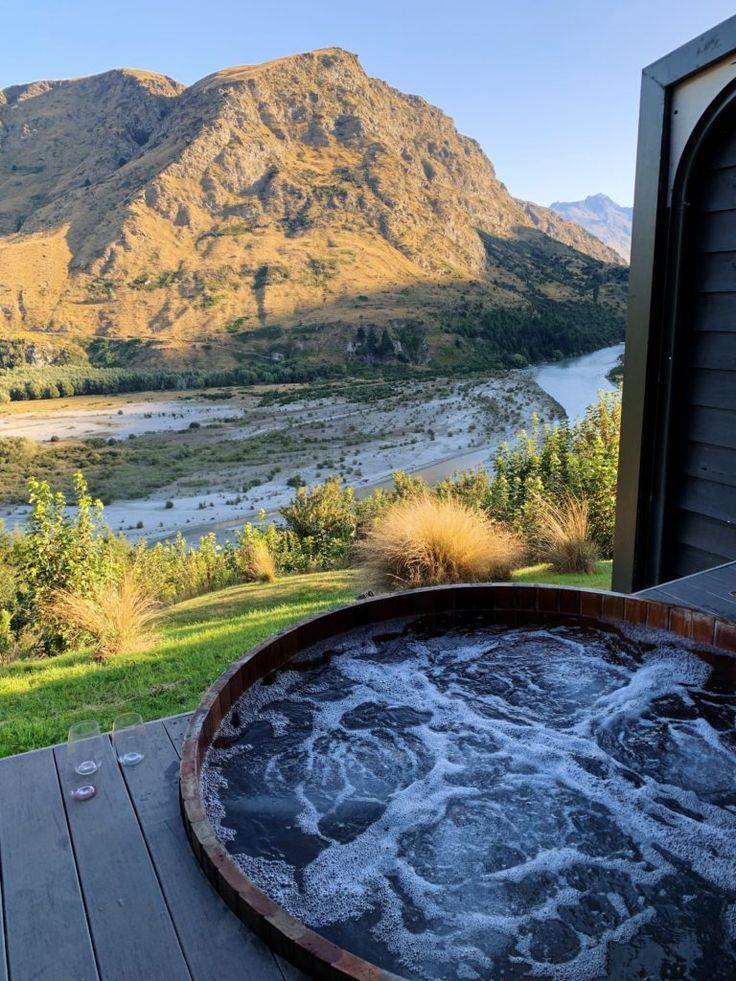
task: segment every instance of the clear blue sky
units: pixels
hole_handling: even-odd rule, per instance
[[[497,173],[515,195],[548,204],[553,200],[575,200],[601,190],[623,204],[631,204],[641,68],[735,13],[733,0],[404,0],[108,0],[26,0],[3,10],[0,87],[45,78],[58,78],[90,74],[121,66],[138,67],[167,74],[187,84],[224,66],[257,62],[317,47],[337,45],[357,53],[367,71],[402,90],[421,95],[453,116],[459,129],[479,141],[496,166]]]

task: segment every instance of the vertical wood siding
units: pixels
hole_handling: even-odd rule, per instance
[[[681,577],[736,558],[736,115],[729,113],[717,126],[694,169],[686,206],[690,213],[686,221],[682,255],[683,292],[679,306],[670,444],[672,449],[665,517],[663,580]]]

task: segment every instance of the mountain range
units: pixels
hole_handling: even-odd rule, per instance
[[[355,55],[330,47],[254,66],[227,68],[188,86],[152,72],[120,68],[91,77],[17,85],[0,92],[0,342],[0,369],[72,360],[102,364],[228,367],[268,362],[347,366],[377,361],[440,366],[504,365],[588,350],[622,337],[627,270],[618,252],[554,210],[513,199],[476,141],[459,134],[450,118],[418,96],[406,95],[365,73]]]
[[[609,197],[600,193],[576,202],[553,202],[549,208],[567,220],[578,224],[613,249],[628,263],[630,257],[633,208],[620,206]]]

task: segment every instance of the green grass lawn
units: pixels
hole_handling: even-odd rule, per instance
[[[17,661],[0,669],[0,757],[63,741],[71,724],[85,719],[96,718],[104,730],[110,730],[115,716],[127,711],[139,711],[146,721],[194,709],[203,692],[231,662],[271,634],[300,619],[354,599],[365,587],[357,569],[288,577],[272,585],[249,584],[237,586],[179,603],[168,610],[161,629],[161,641],[148,652],[122,655],[101,665],[91,660],[87,652],[75,652],[48,659]],[[611,562],[600,562],[592,576],[553,575],[547,566],[536,566],[514,572],[514,581],[547,583],[552,582],[610,589]]]
[[[512,575],[512,580],[516,582],[547,584],[556,584],[594,589],[602,589],[611,590],[612,564],[611,559],[597,562],[593,573],[589,575],[572,573],[564,574],[554,573],[549,565],[540,564],[516,570]]]
[[[103,730],[110,730],[115,715],[135,710],[148,720],[194,709],[203,692],[230,663],[260,641],[293,622],[351,600],[363,589],[357,570],[341,571],[290,577],[272,585],[251,584],[236,586],[180,603],[167,611],[160,643],[146,652],[119,656],[103,664],[92,661],[86,652],[70,653],[47,659],[17,661],[0,669],[0,757],[63,741],[71,724],[88,718],[98,719]]]

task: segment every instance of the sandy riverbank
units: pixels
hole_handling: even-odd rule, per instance
[[[265,401],[262,393],[242,394],[214,402],[190,393],[164,399],[154,394],[81,399],[16,406],[0,420],[0,435],[22,435],[38,440],[77,438],[88,435],[146,439],[146,433],[171,432],[171,440],[184,440],[191,423],[197,423],[201,440],[274,440],[273,453],[267,464],[229,466],[166,484],[145,497],[114,500],[105,507],[106,519],[115,531],[125,530],[131,538],[164,539],[181,529],[190,541],[211,530],[225,538],[246,521],[256,519],[261,508],[271,515],[290,500],[295,490],[288,482],[297,476],[311,485],[337,472],[360,493],[390,482],[394,469],[418,472],[434,482],[458,469],[489,462],[500,443],[513,438],[535,413],[545,422],[559,416],[559,405],[534,382],[528,369],[473,383],[442,380],[405,383],[379,398],[357,401],[344,395],[315,399],[304,389],[288,393],[285,401]],[[23,520],[28,510],[21,506],[0,510],[9,527]],[[285,432],[291,437],[289,449],[280,449],[277,437]]]
[[[203,425],[227,419],[236,411],[231,404],[210,403],[195,395],[191,402],[185,397],[169,397],[161,400],[160,394],[148,393],[143,396],[93,396],[31,402],[16,402],[4,405],[0,411],[0,438],[14,436],[45,442],[54,437],[59,440],[97,436],[125,439],[132,435],[136,437],[151,433],[182,430],[192,423]]]

